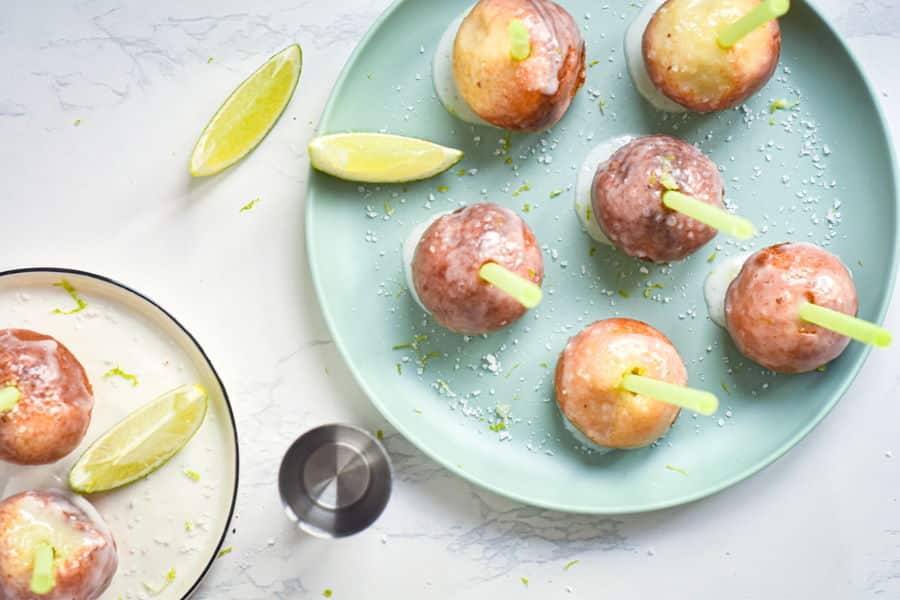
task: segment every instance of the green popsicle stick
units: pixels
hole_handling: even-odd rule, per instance
[[[17,404],[21,398],[21,393],[17,386],[8,386],[0,388],[0,414],[12,409]]]
[[[651,398],[708,416],[713,414],[718,410],[719,402],[717,397],[711,393],[665,382],[635,374],[627,374],[623,379],[621,386],[625,390]]]
[[[802,320],[806,321],[861,342],[878,347],[885,348],[892,343],[892,334],[884,328],[871,323],[843,313],[807,302],[799,307],[799,315]]]
[[[488,262],[481,267],[479,274],[481,278],[501,290],[527,308],[531,309],[539,305],[542,299],[542,290],[540,286],[531,281],[526,279],[496,263]]]
[[[34,550],[33,561],[32,576],[30,584],[30,589],[32,593],[40,595],[45,595],[54,589],[55,585],[54,549],[49,543],[39,543]]]
[[[725,50],[731,48],[747,35],[761,26],[786,14],[790,8],[790,0],[764,0],[746,15],[722,31],[717,38],[718,45]]]
[[[531,55],[531,46],[530,33],[524,22],[518,19],[513,19],[509,22],[508,29],[508,34],[510,45],[510,57],[519,62],[526,59]]]
[[[663,193],[662,201],[665,206],[736,238],[740,240],[750,239],[756,232],[754,225],[747,219],[732,214],[716,206],[708,204],[674,190],[670,190]]]

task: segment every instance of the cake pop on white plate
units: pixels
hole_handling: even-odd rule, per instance
[[[38,465],[56,462],[74,450],[83,438],[90,423],[94,401],[90,382],[82,365],[65,346],[50,336],[23,329],[0,329],[0,460],[23,465]]]
[[[25,492],[0,501],[0,597],[4,600],[33,600],[40,597],[49,600],[95,600],[107,589],[117,569],[118,561],[116,544],[104,521],[92,506],[81,497],[57,490]]]

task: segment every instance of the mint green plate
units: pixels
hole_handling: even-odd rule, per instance
[[[559,510],[603,514],[639,512],[682,504],[721,491],[769,465],[804,437],[835,405],[861,367],[868,350],[857,343],[824,371],[800,376],[774,376],[739,356],[725,332],[709,321],[701,289],[716,243],[719,247],[714,263],[742,250],[722,235],[696,256],[669,268],[644,265],[594,243],[583,233],[572,207],[575,172],[588,150],[603,138],[627,134],[669,133],[699,144],[724,170],[728,196],[764,233],[744,250],[792,239],[825,243],[853,269],[860,292],[860,316],[877,321],[883,320],[896,270],[898,209],[896,175],[886,129],[871,89],[841,40],[811,6],[798,1],[783,22],[784,48],[777,76],[743,109],[710,116],[666,116],[651,109],[634,91],[622,57],[623,30],[640,9],[619,1],[606,10],[591,0],[563,2],[584,28],[588,46],[588,79],[563,122],[548,134],[512,136],[508,154],[502,154],[502,131],[470,126],[452,118],[436,99],[431,82],[431,56],[446,25],[471,3],[406,0],[395,3],[364,38],[341,75],[321,122],[320,132],[381,131],[425,138],[466,151],[466,158],[450,174],[406,186],[359,186],[312,172],[307,202],[308,253],[315,285],[332,334],[361,386],[388,421],[432,458],[471,481],[515,500]],[[683,414],[668,435],[653,448],[593,455],[580,448],[563,428],[553,397],[552,370],[566,340],[592,321],[623,315],[649,322],[672,338],[688,365],[692,384],[719,393],[722,411],[712,418]],[[405,291],[400,245],[412,227],[432,215],[484,199],[522,211],[543,245],[547,273],[544,304],[504,332],[467,340],[436,327]],[[428,336],[418,347],[422,355],[438,353],[419,374],[412,349],[392,350],[417,335]],[[512,406],[513,424],[503,433],[488,428],[498,403]],[[772,98],[799,99],[798,108],[769,113]],[[496,373],[487,368],[490,354],[500,362]],[[477,174],[456,174],[456,169],[478,169]]]

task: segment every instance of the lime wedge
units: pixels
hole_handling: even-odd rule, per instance
[[[144,477],[161,467],[185,446],[202,424],[207,411],[207,392],[201,385],[185,385],[168,392],[130,415],[94,442],[84,453],[69,473],[69,486],[73,491],[84,494],[103,492],[124,486]]]
[[[195,145],[190,161],[190,173],[194,176],[206,176],[215,174],[236,163],[252,151],[265,137],[277,121],[289,102],[299,80],[302,66],[302,53],[299,45],[295,44],[276,54],[233,91],[209,122]]]
[[[463,152],[420,139],[377,133],[345,133],[328,135],[315,138],[309,143],[309,153],[312,166],[316,169],[345,180],[369,183],[401,183],[426,179],[445,171],[461,160]]]

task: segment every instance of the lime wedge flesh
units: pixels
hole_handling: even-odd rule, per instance
[[[201,385],[185,385],[168,392],[130,415],[103,435],[90,446],[70,471],[69,486],[73,491],[84,494],[103,492],[124,486],[142,478],[158,469],[182,449],[198,430],[206,415],[208,403],[207,391]]]
[[[215,174],[236,163],[252,151],[265,137],[277,121],[289,102],[299,80],[302,66],[302,53],[299,45],[295,44],[276,54],[233,91],[209,122],[195,145],[190,161],[190,173],[195,176],[206,176]]]
[[[312,140],[309,145],[309,153],[312,166],[316,169],[345,180],[369,183],[401,183],[426,179],[445,171],[461,160],[463,152],[424,140],[394,135],[373,133],[345,133],[321,136]]]

